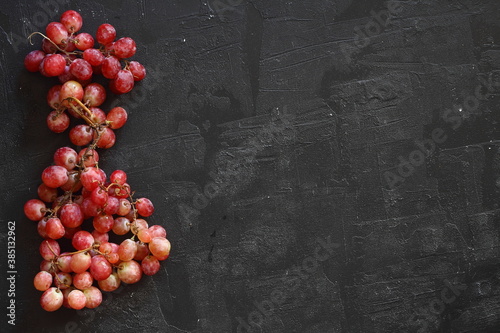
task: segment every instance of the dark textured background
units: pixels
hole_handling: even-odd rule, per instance
[[[1,201],[1,308],[6,309],[6,221],[15,221],[17,238],[16,325],[14,330],[3,313],[0,332],[246,332],[253,328],[253,332],[500,332],[500,235],[499,231],[500,167],[498,79],[500,72],[500,5],[498,0],[404,0],[385,27],[373,17],[389,4],[381,0],[295,1],[190,0],[176,1],[2,1],[0,8]],[[33,47],[24,39],[33,29],[43,31],[48,19],[55,20],[66,9],[79,10],[85,20],[83,30],[94,34],[98,25],[107,21],[115,26],[120,37],[130,36],[138,42],[137,59],[146,65],[150,75],[127,96],[110,96],[103,109],[119,104],[129,110],[129,123],[117,133],[117,145],[101,154],[103,170],[125,169],[137,194],[151,197],[157,209],[149,222],[166,226],[174,250],[158,274],[105,297],[104,304],[95,310],[44,312],[38,305],[40,293],[31,286],[40,261],[37,248],[40,241],[35,225],[22,215],[23,202],[36,196],[41,171],[51,163],[54,150],[70,143],[67,134],[53,134],[45,127],[47,89],[57,81],[24,71],[22,60]],[[431,139],[433,130],[441,130],[446,136],[415,169],[399,168],[401,159],[418,158],[418,140]],[[392,188],[386,180],[387,172],[406,175]],[[318,239],[329,241],[338,245],[318,252]],[[490,97],[475,104],[474,92],[486,93],[489,87]],[[356,37],[370,24],[374,35],[367,39]],[[211,199],[199,202],[204,187]],[[200,213],[194,215],[193,197]]]

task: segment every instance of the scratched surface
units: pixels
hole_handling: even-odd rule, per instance
[[[2,199],[0,203],[2,244],[6,243],[7,221],[16,221],[16,326],[10,326],[2,313],[0,332],[178,332],[201,333],[250,332],[278,333],[389,332],[500,332],[500,131],[500,6],[497,0],[421,1],[316,0],[298,1],[189,0],[177,1],[33,1],[5,2],[0,7],[0,119]],[[107,21],[115,26],[119,35],[135,38],[139,47],[135,58],[145,64],[149,76],[127,96],[110,96],[102,109],[120,105],[129,111],[129,123],[117,132],[117,145],[102,154],[100,166],[107,172],[123,168],[138,195],[150,197],[157,208],[149,223],[164,225],[174,246],[171,257],[157,274],[107,296],[96,310],[45,312],[38,305],[39,294],[31,285],[40,261],[37,249],[40,240],[35,225],[22,215],[22,204],[35,196],[41,171],[51,163],[54,150],[70,143],[67,134],[52,134],[44,125],[48,109],[45,102],[46,91],[57,81],[24,71],[22,59],[33,47],[24,39],[32,30],[41,30],[67,8],[80,11],[84,19],[83,31],[94,33],[98,25]],[[7,307],[7,282],[2,274],[2,308]],[[6,250],[1,249],[0,268],[5,275]]]

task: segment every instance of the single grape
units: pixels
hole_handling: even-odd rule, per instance
[[[119,264],[117,272],[119,277],[121,281],[128,284],[132,284],[137,282],[141,279],[142,275],[142,271],[141,267],[136,261],[132,260],[128,261],[124,261]]]
[[[83,80],[83,81],[91,79],[92,77],[93,72],[92,67],[86,60],[79,58],[74,60],[71,64],[69,69],[71,74],[75,76],[78,80]]]
[[[73,277],[73,283],[74,287],[79,288],[77,289],[83,290],[88,288],[92,285],[94,280],[92,276],[88,271],[85,271],[80,273],[76,273]]]
[[[63,13],[60,18],[60,21],[64,26],[69,33],[74,33],[80,30],[83,24],[83,20],[80,14],[77,12],[73,10],[68,10]]]
[[[128,70],[119,70],[115,77],[110,82],[110,88],[114,93],[118,94],[122,94],[130,92],[133,88],[134,86],[134,79],[132,73]]]
[[[154,237],[148,246],[150,251],[155,257],[160,258],[170,254],[171,245],[169,241],[165,238],[159,237]]]
[[[94,67],[95,66],[100,66],[104,60],[106,58],[105,57],[100,50],[92,48],[87,48],[83,53],[83,59],[85,60]]]
[[[120,70],[121,70],[121,66],[120,62],[117,57],[111,56],[107,56],[103,61],[101,67],[102,74],[105,78],[110,79],[114,79],[117,75]]]
[[[103,45],[113,42],[116,37],[116,31],[114,27],[110,24],[104,23],[99,26],[96,33],[96,38],[99,43]]]
[[[83,213],[84,213],[85,217],[86,218],[98,216],[101,212],[102,211],[102,207],[96,204],[89,198],[84,198],[84,199],[81,205]]]
[[[40,264],[40,269],[41,271],[45,271],[51,273],[52,269],[52,262],[47,260],[42,260],[42,262]]]
[[[84,295],[85,293],[86,299],[86,307],[91,309],[95,308],[101,304],[102,300],[102,295],[101,291],[97,288],[93,286],[92,286],[87,289],[83,290]]]
[[[60,248],[59,244],[56,240],[50,239],[44,239],[40,245],[39,250],[39,251],[44,260],[51,260],[53,259],[60,254]]]
[[[143,65],[136,61],[132,61],[128,64],[128,68],[132,74],[134,79],[134,81],[141,81],[146,75],[146,71]]]
[[[84,91],[83,102],[87,104],[90,107],[95,107],[99,106],[105,101],[106,97],[106,91],[104,87],[98,83],[92,83],[85,87]]]
[[[91,257],[89,253],[85,252],[81,252],[79,253],[73,254],[71,259],[70,266],[73,272],[78,273],[82,273],[86,272],[89,268],[91,264]]]
[[[61,207],[60,212],[60,218],[63,225],[68,228],[75,228],[81,225],[84,219],[84,215],[80,206],[76,203],[67,203]]]
[[[71,291],[68,295],[68,302],[69,306],[73,309],[79,310],[84,308],[86,306],[87,298],[83,292],[80,290],[76,289]]]
[[[44,184],[49,187],[55,188],[59,187],[67,182],[68,178],[68,174],[67,169],[61,166],[50,166],[46,168],[45,168],[43,172],[42,173],[42,177],[41,177]]]
[[[33,221],[38,221],[42,219],[44,217],[46,208],[45,203],[40,200],[36,199],[32,199],[28,201],[27,201],[24,206],[24,212],[27,218]]]
[[[117,214],[121,216],[126,216],[131,210],[131,206],[130,201],[124,198],[120,198],[122,199],[119,199],[119,205]]]
[[[93,48],[94,44],[94,38],[89,34],[84,32],[75,36],[75,39],[74,37],[76,48],[77,48],[82,51],[84,51],[88,49]]]
[[[51,287],[53,279],[51,274],[49,272],[41,270],[43,271],[38,272],[34,278],[34,285],[37,290],[41,291],[45,291]]]
[[[109,111],[107,117],[106,115],[106,120],[110,122],[110,126],[112,129],[116,129],[120,128],[124,126],[127,120],[128,116],[126,110],[121,107],[115,107]]]
[[[99,215],[93,218],[93,227],[98,231],[102,233],[106,233],[110,231],[111,231],[112,227],[113,227],[114,221],[113,217],[110,215]]]
[[[48,289],[42,294],[40,301],[41,307],[45,310],[49,312],[52,312],[57,310],[62,306],[63,302],[63,295],[61,291],[57,288],[56,287],[52,287]]]
[[[83,187],[90,191],[91,191],[96,188],[101,184],[104,184],[105,180],[101,178],[101,174],[96,167],[86,167],[82,172],[80,176],[80,179],[82,183]]]
[[[73,247],[77,250],[82,250],[90,248],[93,244],[94,243],[94,239],[92,235],[88,232],[83,230],[76,232],[73,237],[72,242]]]
[[[110,273],[109,277],[103,280],[98,281],[99,288],[104,291],[109,292],[111,292],[117,289],[120,285],[121,281],[116,272],[115,272],[111,274]]]
[[[70,71],[70,66],[68,65],[66,65],[63,73],[58,76],[59,81],[60,83],[64,83],[71,80],[77,80],[77,79]]]
[[[97,187],[91,192],[90,197],[90,199],[95,203],[98,205],[103,206],[105,205],[108,199],[108,194],[106,190],[102,188],[98,187]]]
[[[149,199],[145,198],[141,198],[136,200],[136,207],[138,214],[144,217],[147,217],[153,214],[154,210],[154,207],[152,203]]]
[[[49,113],[46,120],[48,128],[53,132],[57,133],[61,133],[63,132],[69,127],[70,123],[70,119],[68,115],[64,112],[58,111],[59,110],[54,110]]]
[[[65,168],[69,171],[74,169],[76,165],[78,156],[77,152],[73,149],[69,147],[60,147],[62,148],[58,148],[54,154],[54,163],[59,166],[61,166]]]
[[[129,239],[125,239],[120,245],[118,251],[118,253],[120,260],[124,261],[128,261],[133,259],[137,252],[137,245],[133,240]]]
[[[40,64],[44,58],[46,54],[43,51],[39,50],[34,50],[27,54],[24,60],[24,65],[27,70],[31,72],[38,72],[39,70]]]
[[[111,265],[106,258],[102,255],[96,255],[91,259],[90,272],[90,273],[94,279],[98,281],[107,279],[112,272],[112,267]]]
[[[128,37],[123,37],[114,42],[113,48],[113,52],[115,56],[122,59],[132,57],[136,52],[136,44],[134,40],[132,38]]]
[[[141,265],[142,270],[145,275],[149,275],[150,276],[155,274],[159,271],[160,267],[160,263],[156,257],[152,256],[148,256],[142,260]]]
[[[49,54],[45,56],[45,57],[42,61],[42,63],[43,69],[47,76],[51,77],[60,75],[65,72],[64,71],[66,65],[66,61],[64,57],[60,54]]]
[[[59,218],[57,218],[53,217],[48,219],[46,224],[45,231],[48,237],[52,239],[59,239],[63,237],[65,233],[65,230]]]
[[[138,218],[137,220],[136,218],[133,224],[137,231],[144,229],[148,229],[148,222],[143,219]]]
[[[52,202],[57,198],[58,194],[57,189],[53,188],[51,188],[42,183],[43,184],[40,184],[37,190],[38,195],[41,200],[48,203]]]
[[[92,129],[89,125],[79,124],[71,129],[69,133],[69,136],[70,140],[74,145],[79,146],[84,146],[89,144],[92,140],[93,132],[92,134]]]
[[[112,229],[115,234],[119,235],[123,235],[127,234],[130,230],[130,222],[127,218],[123,217],[119,217],[115,219],[114,222]]]
[[[60,187],[63,191],[69,191],[73,192],[73,193],[78,191],[82,188],[82,184],[79,180],[79,176],[78,172],[73,171],[68,173],[68,180],[65,184]]]
[[[57,53],[58,50],[54,44],[47,39],[44,38],[42,41],[41,48],[44,53],[49,54]]]

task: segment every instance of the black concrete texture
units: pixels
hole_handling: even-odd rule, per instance
[[[500,106],[500,3],[496,0],[423,0],[415,1],[335,0],[202,0],[2,1],[0,8],[0,106],[1,195],[0,256],[2,313],[0,332],[148,332],[199,333],[252,332],[266,333],[401,332],[500,332]],[[25,37],[34,31],[45,31],[45,25],[70,8],[80,12],[84,20],[83,31],[93,34],[102,22],[114,24],[119,37],[131,36],[137,43],[136,59],[145,65],[149,75],[127,95],[109,95],[103,110],[120,105],[129,111],[129,122],[117,132],[117,145],[101,153],[100,165],[108,174],[117,169],[125,170],[137,195],[149,197],[157,208],[148,223],[164,225],[174,248],[158,274],[104,296],[103,304],[95,310],[44,312],[32,283],[40,262],[36,224],[23,216],[23,204],[35,197],[42,170],[51,163],[55,149],[71,144],[66,133],[50,133],[44,122],[50,110],[45,100],[48,89],[58,81],[24,70],[23,57],[41,44],[38,36],[30,46]],[[9,243],[15,235],[15,268],[8,268]],[[14,299],[14,325],[9,323],[10,303]]]

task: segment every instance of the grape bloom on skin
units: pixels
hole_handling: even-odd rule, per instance
[[[42,238],[39,248],[41,258],[40,271],[34,276],[33,285],[41,293],[40,304],[43,309],[50,312],[58,310],[62,306],[78,310],[86,308],[93,309],[101,304],[103,297],[102,292],[109,292],[117,289],[121,283],[131,284],[139,282],[143,275],[154,275],[160,270],[160,262],[168,258],[171,246],[164,228],[159,225],[149,226],[145,219],[154,213],[153,201],[145,197],[135,199],[125,171],[116,169],[108,176],[101,167],[98,150],[112,148],[118,139],[114,131],[125,125],[128,120],[128,113],[123,107],[115,107],[107,112],[100,108],[108,96],[108,91],[117,95],[130,92],[138,82],[146,77],[146,69],[140,62],[127,60],[136,54],[137,47],[135,41],[129,37],[117,38],[116,30],[109,22],[99,26],[95,35],[80,31],[83,26],[83,20],[80,14],[72,9],[61,14],[59,22],[51,22],[46,26],[45,33],[37,32],[30,35],[30,41],[34,35],[42,35],[41,49],[32,51],[25,56],[24,65],[28,71],[48,77],[56,77],[60,82],[49,89],[46,99],[50,110],[46,119],[47,127],[55,133],[63,133],[69,129],[69,139],[75,147],[61,147],[54,152],[53,165],[46,166],[41,175],[41,182],[37,189],[38,199],[28,200],[24,206],[24,213],[28,219],[37,223],[37,231]],[[97,74],[109,79],[108,90],[101,83],[91,82]],[[110,242],[111,233],[123,239],[118,243]],[[67,243],[60,241],[68,238],[72,248],[60,248]],[[77,124],[70,129],[71,116]]]

